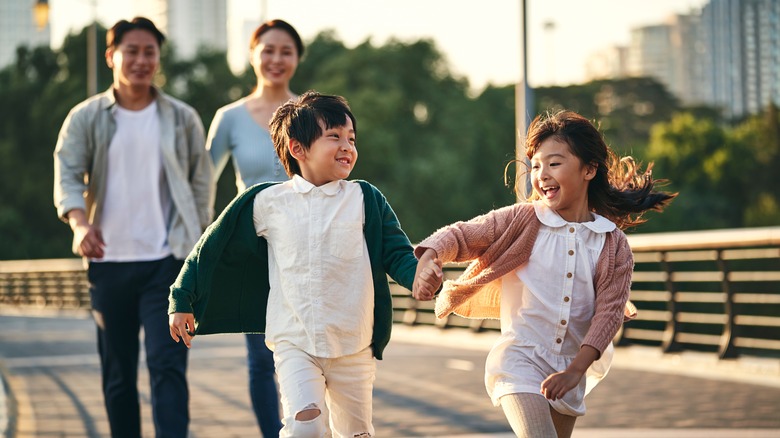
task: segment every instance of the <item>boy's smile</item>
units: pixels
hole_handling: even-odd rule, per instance
[[[351,119],[346,116],[346,124],[342,126],[326,128],[320,120],[319,124],[323,135],[313,141],[309,149],[305,149],[295,141],[291,146],[293,154],[298,161],[301,171],[301,176],[315,186],[320,186],[332,181],[348,178],[355,165],[358,155],[355,142],[355,133]]]

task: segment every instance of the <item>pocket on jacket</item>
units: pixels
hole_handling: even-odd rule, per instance
[[[353,259],[362,256],[364,237],[361,222],[333,222],[328,233],[330,242],[328,244],[330,252],[332,256],[347,260]]]

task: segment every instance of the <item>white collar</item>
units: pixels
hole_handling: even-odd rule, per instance
[[[540,222],[548,227],[555,228],[571,225],[581,225],[586,227],[596,233],[605,233],[614,231],[616,226],[613,222],[606,218],[595,213],[591,213],[594,217],[594,221],[575,223],[570,223],[563,219],[558,213],[551,209],[539,199],[533,202],[536,215]]]
[[[343,180],[335,180],[318,187],[296,173],[292,179],[292,186],[295,191],[299,193],[308,193],[316,189],[328,196],[332,196],[338,193],[341,189]]]

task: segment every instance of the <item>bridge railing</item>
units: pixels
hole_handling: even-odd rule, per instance
[[[639,308],[638,317],[625,325],[616,338],[618,345],[639,344],[658,346],[668,353],[687,349],[715,352],[722,358],[732,358],[741,354],[780,357],[780,227],[628,235],[635,259],[635,271],[632,278],[631,299]],[[410,324],[431,324],[441,327],[463,327],[475,330],[500,330],[497,320],[468,320],[455,315],[439,320],[434,317],[432,302],[418,302],[412,299],[408,291],[397,286],[393,290],[396,322]],[[463,270],[464,265],[449,265],[446,271],[446,278],[455,278]]]
[[[780,357],[780,227],[629,235],[629,239],[635,259],[631,298],[639,310],[637,319],[626,324],[616,338],[618,345],[636,344],[655,345],[667,352],[689,349],[713,352],[722,358],[750,355]],[[82,260],[63,259],[0,261],[0,307],[71,309],[88,309],[90,304],[87,280]],[[409,291],[393,283],[391,288],[393,295],[394,319],[395,323],[433,325],[441,328],[458,327],[474,330],[499,330],[498,320],[468,320],[455,315],[438,320],[433,313],[433,302],[419,302],[411,298]],[[464,269],[465,264],[450,264],[445,267],[445,278],[455,279]]]

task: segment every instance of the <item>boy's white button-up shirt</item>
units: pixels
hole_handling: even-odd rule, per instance
[[[313,356],[328,358],[341,357],[359,352],[371,344],[373,325],[374,295],[369,256],[363,232],[364,216],[363,194],[359,184],[342,180],[333,181],[318,188],[296,174],[291,180],[268,188],[258,193],[254,200],[253,215],[256,232],[268,242],[270,292],[266,317],[266,343],[273,349],[274,344],[283,341],[290,342]]]

